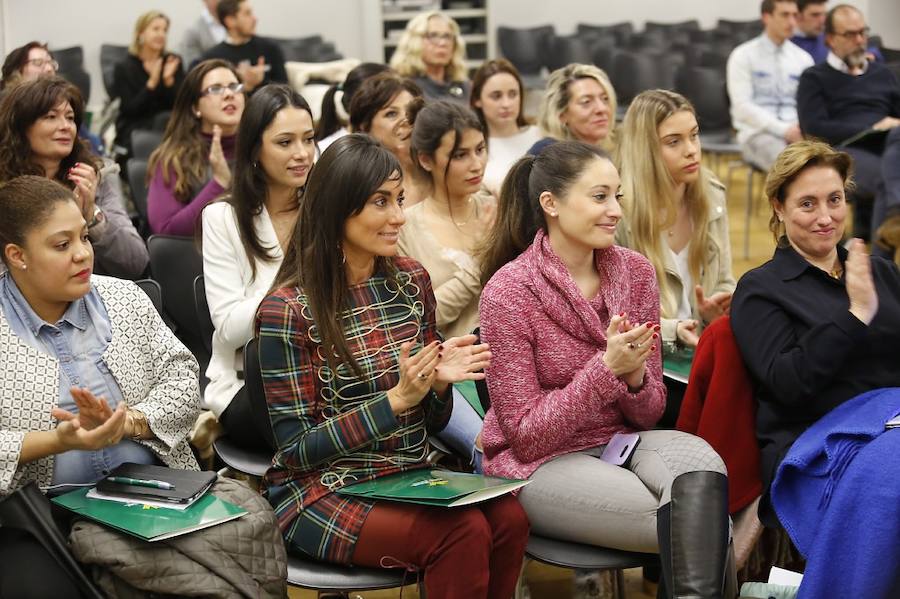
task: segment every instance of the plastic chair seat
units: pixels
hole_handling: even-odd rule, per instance
[[[216,453],[228,467],[236,471],[259,477],[262,477],[271,465],[272,461],[271,454],[260,452],[252,452],[237,446],[226,435],[215,440],[213,446]]]
[[[416,574],[408,572],[401,568],[381,569],[347,566],[323,562],[289,554],[287,582],[291,586],[322,591],[373,590],[396,588],[416,581]]]
[[[656,554],[632,552],[588,545],[548,538],[531,533],[526,549],[526,555],[532,559],[553,566],[572,569],[605,570],[618,570],[646,566],[658,565],[660,557]]]

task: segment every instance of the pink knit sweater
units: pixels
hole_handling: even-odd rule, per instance
[[[666,398],[659,347],[649,356],[643,387],[636,393],[629,392],[625,383],[611,372],[602,361],[606,346],[606,331],[611,315],[626,311],[631,322],[659,322],[659,295],[653,267],[641,254],[616,246],[594,252],[601,280],[601,291],[591,300],[584,298],[543,232],[538,232],[532,245],[516,259],[499,270],[483,289],[480,305],[481,337],[490,344],[493,358],[486,377],[492,403],[483,427],[484,467],[485,473],[516,478],[527,478],[543,463],[558,455],[604,444],[616,433],[650,429],[663,413]]]

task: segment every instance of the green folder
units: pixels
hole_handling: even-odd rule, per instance
[[[91,488],[84,488],[52,498],[51,501],[83,517],[88,518],[149,542],[157,541],[175,537],[235,519],[247,513],[243,508],[220,499],[211,493],[207,493],[188,508],[181,510],[147,506],[138,502],[129,504],[85,497]]]
[[[395,474],[348,486],[338,490],[340,494],[376,499],[415,503],[443,507],[456,507],[468,505],[488,500],[521,488],[531,481],[519,480],[442,470],[419,469]]]
[[[689,378],[691,366],[694,354],[693,348],[682,348],[675,352],[664,354],[663,359],[663,371],[665,376],[682,383],[687,384]]]

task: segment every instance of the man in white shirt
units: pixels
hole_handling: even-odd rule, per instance
[[[216,16],[218,0],[203,0],[204,7],[200,16],[191,27],[186,30],[182,45],[182,57],[189,69],[209,49],[225,40],[226,29],[218,20]]]
[[[740,45],[734,49],[727,62],[727,86],[731,104],[731,116],[745,160],[762,170],[768,170],[785,146],[803,138],[799,125],[795,97],[800,74],[814,63],[809,54],[790,41],[795,29],[798,12],[796,0],[762,0],[761,13],[764,30],[761,35]]]

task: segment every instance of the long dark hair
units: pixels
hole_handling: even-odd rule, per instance
[[[356,374],[360,374],[360,368],[348,349],[342,322],[343,312],[346,308],[349,286],[344,266],[341,246],[347,219],[360,213],[371,195],[386,181],[402,176],[399,162],[394,155],[369,136],[362,134],[350,134],[339,139],[328,147],[310,173],[293,238],[272,288],[300,287],[305,295],[329,365],[334,368],[341,362],[348,364]],[[396,270],[389,258],[376,257],[376,271],[393,276]]]
[[[97,171],[100,163],[76,134],[82,123],[84,114],[84,103],[79,89],[61,77],[41,77],[22,83],[5,92],[0,103],[0,183],[22,175],[33,175],[46,176],[45,169],[34,161],[31,147],[27,137],[27,131],[34,123],[63,101],[67,101],[73,110],[76,131],[72,152],[61,160],[55,179],[68,188],[74,189],[74,183],[66,178],[67,172],[78,162],[92,165]]]
[[[484,86],[490,78],[497,74],[504,73],[511,75],[517,81],[519,88],[519,110],[516,123],[519,128],[525,127],[527,123],[524,114],[524,86],[520,74],[513,64],[504,58],[485,61],[476,71],[472,80],[472,88],[470,96],[470,106],[477,116],[482,124],[484,131],[488,132],[489,128],[482,109],[475,104],[480,100]]]
[[[343,82],[331,85],[322,99],[320,119],[316,127],[315,139],[320,141],[342,128],[349,120],[351,101],[365,80],[380,73],[390,70],[388,66],[380,63],[361,63],[349,72]],[[340,114],[338,103],[340,104],[344,114]],[[339,91],[341,96],[335,98]]]
[[[187,74],[179,89],[160,145],[151,155],[148,162],[147,174],[148,182],[156,171],[157,167],[161,167],[163,180],[167,185],[171,184],[170,177],[174,176],[174,191],[176,199],[183,203],[188,203],[192,198],[193,192],[206,181],[208,174],[208,145],[203,137],[201,128],[202,122],[195,114],[196,106],[201,97],[203,79],[210,72],[219,68],[229,69],[240,82],[240,76],[233,65],[227,61],[219,59],[211,59],[199,63]]]
[[[251,279],[256,277],[256,260],[270,262],[275,259],[272,255],[273,247],[265,247],[257,236],[253,220],[262,212],[268,189],[265,173],[258,163],[261,149],[263,134],[280,111],[289,107],[303,110],[309,113],[312,120],[312,112],[306,100],[287,84],[269,84],[252,95],[246,105],[238,128],[235,151],[235,160],[232,172],[231,192],[225,199],[234,209],[241,242],[251,266]],[[297,188],[296,195],[298,203],[303,193],[303,188]]]
[[[410,153],[417,179],[427,181],[434,188],[433,173],[426,171],[419,161],[421,156],[435,156],[444,135],[450,131],[454,132],[453,145],[448,156],[452,157],[458,148],[465,131],[472,129],[481,132],[487,142],[484,129],[477,117],[468,107],[448,101],[426,101],[421,97],[413,99],[407,106],[407,119],[413,129],[410,141]],[[448,160],[443,172],[445,191],[447,186],[447,174],[452,160]]]
[[[538,230],[546,228],[546,221],[538,199],[545,190],[559,197],[564,196],[592,159],[600,158],[609,160],[609,156],[596,146],[576,141],[561,141],[550,145],[536,156],[524,156],[512,167],[503,182],[498,203],[497,217],[487,238],[482,254],[482,287],[503,266],[514,259],[529,246]]]

